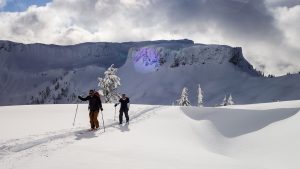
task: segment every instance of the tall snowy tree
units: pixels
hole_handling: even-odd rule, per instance
[[[120,80],[120,79],[117,75],[116,76],[118,68],[114,68],[114,64],[112,64],[104,73],[104,78],[97,78],[99,79],[99,83],[98,86],[100,86],[102,90],[103,94],[105,98],[105,102],[108,103],[114,102],[120,98],[120,95],[116,92],[117,88],[121,85]]]
[[[190,101],[188,99],[188,90],[185,86],[182,91],[182,92],[181,96],[179,100],[177,100],[178,105],[181,106],[191,106]]]
[[[202,90],[200,86],[200,83],[198,86],[198,107],[203,107],[203,95]]]
[[[234,104],[233,99],[231,95],[232,94],[230,94],[227,101],[227,105],[233,105]]]
[[[231,94],[229,95],[225,95],[225,96],[222,103],[219,105],[223,106],[232,105],[234,104]]]
[[[223,101],[220,105],[221,106],[226,106],[227,104],[227,96],[225,94]]]

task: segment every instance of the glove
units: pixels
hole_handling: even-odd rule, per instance
[[[100,110],[103,111],[103,108],[101,106]]]
[[[115,108],[118,104],[117,103],[114,105]]]

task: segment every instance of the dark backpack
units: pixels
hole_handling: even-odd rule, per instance
[[[100,98],[100,94],[97,92],[95,92],[94,95]]]

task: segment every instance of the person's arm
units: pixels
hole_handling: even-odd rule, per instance
[[[130,102],[129,98],[127,96],[127,103],[126,104],[129,111]]]
[[[116,107],[119,103],[120,105],[121,100],[121,98],[117,104],[116,102],[114,106]]]
[[[78,96],[79,99],[83,101],[86,101],[90,99],[90,97],[88,96],[84,98],[80,96]]]

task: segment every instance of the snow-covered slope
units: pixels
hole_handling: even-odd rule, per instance
[[[112,64],[118,67],[122,85],[119,91],[130,96],[132,103],[153,104],[163,104],[170,105],[177,100],[183,87],[187,87],[189,91],[189,98],[194,106],[196,102],[197,88],[199,83],[204,93],[204,106],[214,106],[221,103],[225,95],[231,94],[235,102],[240,104],[266,102],[281,100],[291,100],[300,99],[300,75],[292,75],[273,78],[267,78],[260,75],[243,56],[241,48],[221,45],[213,45],[195,44],[189,40],[179,40],[177,41],[158,41],[115,43],[87,43],[69,46],[46,45],[40,44],[30,44],[26,45],[12,42],[0,41],[0,105],[55,103],[76,103],[76,96],[85,93],[90,89],[97,89],[98,82],[97,78],[102,76],[106,68]]]
[[[76,107],[74,104],[62,105],[16,106],[0,107],[0,169],[23,169],[28,168],[32,169],[43,168],[78,169],[87,168],[94,169],[103,168],[107,169],[116,168],[132,169],[137,168],[153,169],[158,168],[186,168],[191,169],[195,168],[216,169],[296,169],[300,168],[299,159],[300,139],[299,135],[300,125],[300,101],[290,101],[261,104],[230,106],[221,108],[209,108],[145,105],[132,105],[129,114],[131,118],[130,125],[119,126],[114,120],[114,109],[112,104],[104,104],[104,119],[106,127],[106,133],[101,130],[94,132],[85,131],[89,127],[87,105],[80,105],[75,127],[71,128]]]

